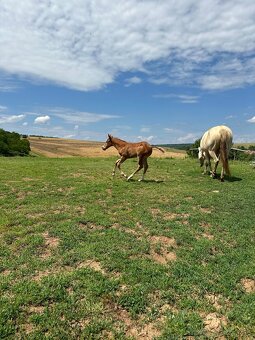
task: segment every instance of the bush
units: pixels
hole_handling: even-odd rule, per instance
[[[186,150],[188,156],[195,158],[199,157],[198,156],[198,151],[197,149],[200,145],[200,140],[202,139],[198,139],[192,144],[191,148]]]
[[[30,148],[30,144],[27,138],[22,138],[19,133],[13,132],[9,132],[2,129],[0,129],[0,155],[5,156],[24,156],[29,154]]]

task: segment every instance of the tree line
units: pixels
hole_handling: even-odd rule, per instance
[[[0,129],[0,155],[3,156],[24,156],[29,155],[30,149],[30,144],[28,139],[26,137],[28,136],[20,135],[19,133],[6,131],[4,129]]]

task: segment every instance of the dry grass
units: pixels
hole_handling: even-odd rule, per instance
[[[117,156],[118,154],[115,148],[109,148],[106,152],[101,149],[103,142],[93,142],[89,141],[73,140],[58,138],[31,137],[29,138],[31,147],[31,151],[35,154],[51,158],[79,157],[104,157]],[[161,158],[171,157],[174,158],[185,158],[186,156],[185,152],[166,149],[166,152],[164,153],[156,149],[154,149],[152,157]]]

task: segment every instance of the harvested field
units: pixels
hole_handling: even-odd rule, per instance
[[[106,152],[101,149],[103,142],[96,142],[77,140],[73,140],[58,138],[31,137],[29,138],[31,147],[31,151],[35,154],[51,158],[79,157],[106,157],[117,156],[118,154],[115,148],[109,148]],[[181,158],[181,159],[186,157],[185,151],[170,149],[165,148],[166,152],[164,154],[158,150],[154,149],[153,152],[152,157],[159,158]]]

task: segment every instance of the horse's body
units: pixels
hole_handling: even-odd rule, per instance
[[[230,172],[228,162],[228,157],[232,144],[233,135],[231,129],[225,126],[217,126],[212,128],[205,132],[200,142],[199,152],[198,156],[200,161],[201,166],[203,166],[205,161],[205,168],[204,173],[206,173],[208,169],[211,173],[212,177],[216,178],[216,170],[220,159],[222,162],[221,181],[225,180],[224,179],[224,173],[230,175]],[[214,159],[215,165],[213,171],[211,171],[211,166],[210,159]]]
[[[156,146],[151,145],[145,141],[136,143],[131,143],[112,136],[108,134],[108,139],[102,147],[103,150],[105,150],[112,146],[116,148],[121,158],[116,161],[113,171],[112,175],[115,176],[116,166],[120,171],[122,176],[127,178],[127,180],[131,179],[137,172],[143,168],[143,173],[142,177],[140,181],[144,179],[144,176],[148,168],[147,158],[152,154],[153,148],[156,148],[163,152],[164,152],[164,149]],[[138,167],[131,175],[127,177],[124,172],[121,170],[120,166],[126,159],[135,157],[139,158],[138,159]]]

